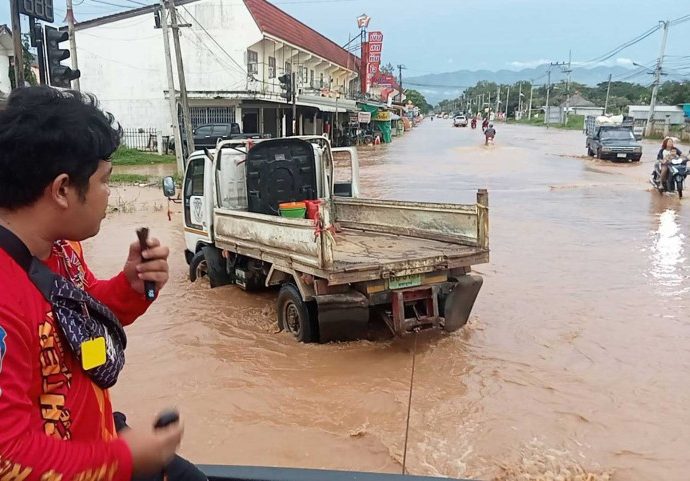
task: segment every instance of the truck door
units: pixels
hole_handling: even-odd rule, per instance
[[[184,225],[185,237],[185,243],[189,250],[195,252],[199,244],[211,244],[212,195],[211,172],[212,165],[210,160],[204,155],[190,158],[185,174],[183,185]]]

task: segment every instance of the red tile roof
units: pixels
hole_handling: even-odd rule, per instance
[[[360,59],[321,34],[312,29],[265,0],[243,0],[262,32],[304,49],[316,55],[343,67],[356,71]]]

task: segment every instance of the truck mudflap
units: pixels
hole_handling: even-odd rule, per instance
[[[449,332],[453,332],[464,326],[468,320],[479,292],[483,284],[483,277],[469,274],[459,277],[449,293],[442,297],[440,316],[443,316],[443,329]]]
[[[369,301],[366,296],[356,291],[349,291],[345,293],[315,296],[314,298],[318,307],[318,322],[319,342],[324,343],[334,341],[348,341],[361,339],[365,337],[369,318]]]

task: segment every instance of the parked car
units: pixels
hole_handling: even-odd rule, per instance
[[[468,125],[468,121],[466,116],[462,115],[458,115],[453,118],[453,126],[456,127],[465,127]]]
[[[200,125],[195,129],[193,131],[194,144],[196,149],[208,148],[209,149],[214,149],[219,140],[227,140],[231,139],[233,135],[241,134],[241,130],[238,123],[232,122],[234,123],[219,123]]]
[[[270,134],[248,133],[242,133],[238,123],[233,122],[231,123],[217,123],[200,125],[193,130],[193,137],[195,150],[205,149],[214,150],[218,142],[223,140],[240,139],[251,139],[270,138]],[[186,142],[183,138],[183,155],[186,159],[190,154],[187,149]],[[170,137],[169,146],[170,150],[175,151],[174,137]]]

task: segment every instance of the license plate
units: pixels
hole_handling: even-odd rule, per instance
[[[624,153],[621,153],[617,154],[617,157],[620,158],[626,158],[627,156],[628,155]]]
[[[411,275],[409,276],[404,276],[393,278],[389,280],[389,289],[395,290],[396,289],[401,289],[419,286],[422,282],[422,275]]]

